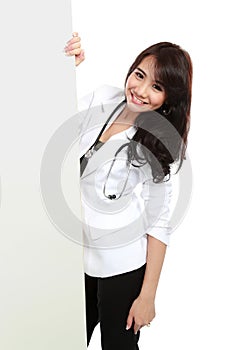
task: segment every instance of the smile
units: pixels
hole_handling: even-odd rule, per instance
[[[132,102],[138,105],[141,105],[146,104],[148,103],[144,102],[138,98],[131,92],[131,94]]]

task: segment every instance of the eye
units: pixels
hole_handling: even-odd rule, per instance
[[[162,92],[163,90],[161,86],[157,84],[153,84],[153,87],[154,89]]]
[[[143,79],[144,78],[143,74],[137,71],[136,70],[135,74],[139,79]]]

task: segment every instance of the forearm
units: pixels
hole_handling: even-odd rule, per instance
[[[148,235],[147,261],[146,269],[143,283],[140,294],[140,297],[145,298],[148,300],[152,300],[154,301],[162,268],[165,256],[167,246],[162,242],[152,236]]]

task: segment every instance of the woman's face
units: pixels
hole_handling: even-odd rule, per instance
[[[149,57],[144,58],[138,66],[130,75],[127,80],[125,89],[125,93],[127,101],[127,105],[130,110],[134,112],[143,112],[157,109],[162,106],[165,100],[166,96],[165,91],[162,85],[157,81],[155,81],[155,69],[154,58],[151,56],[147,56]]]

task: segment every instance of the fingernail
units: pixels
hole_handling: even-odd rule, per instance
[[[130,328],[127,324],[126,329],[126,330],[130,330],[128,329]]]

